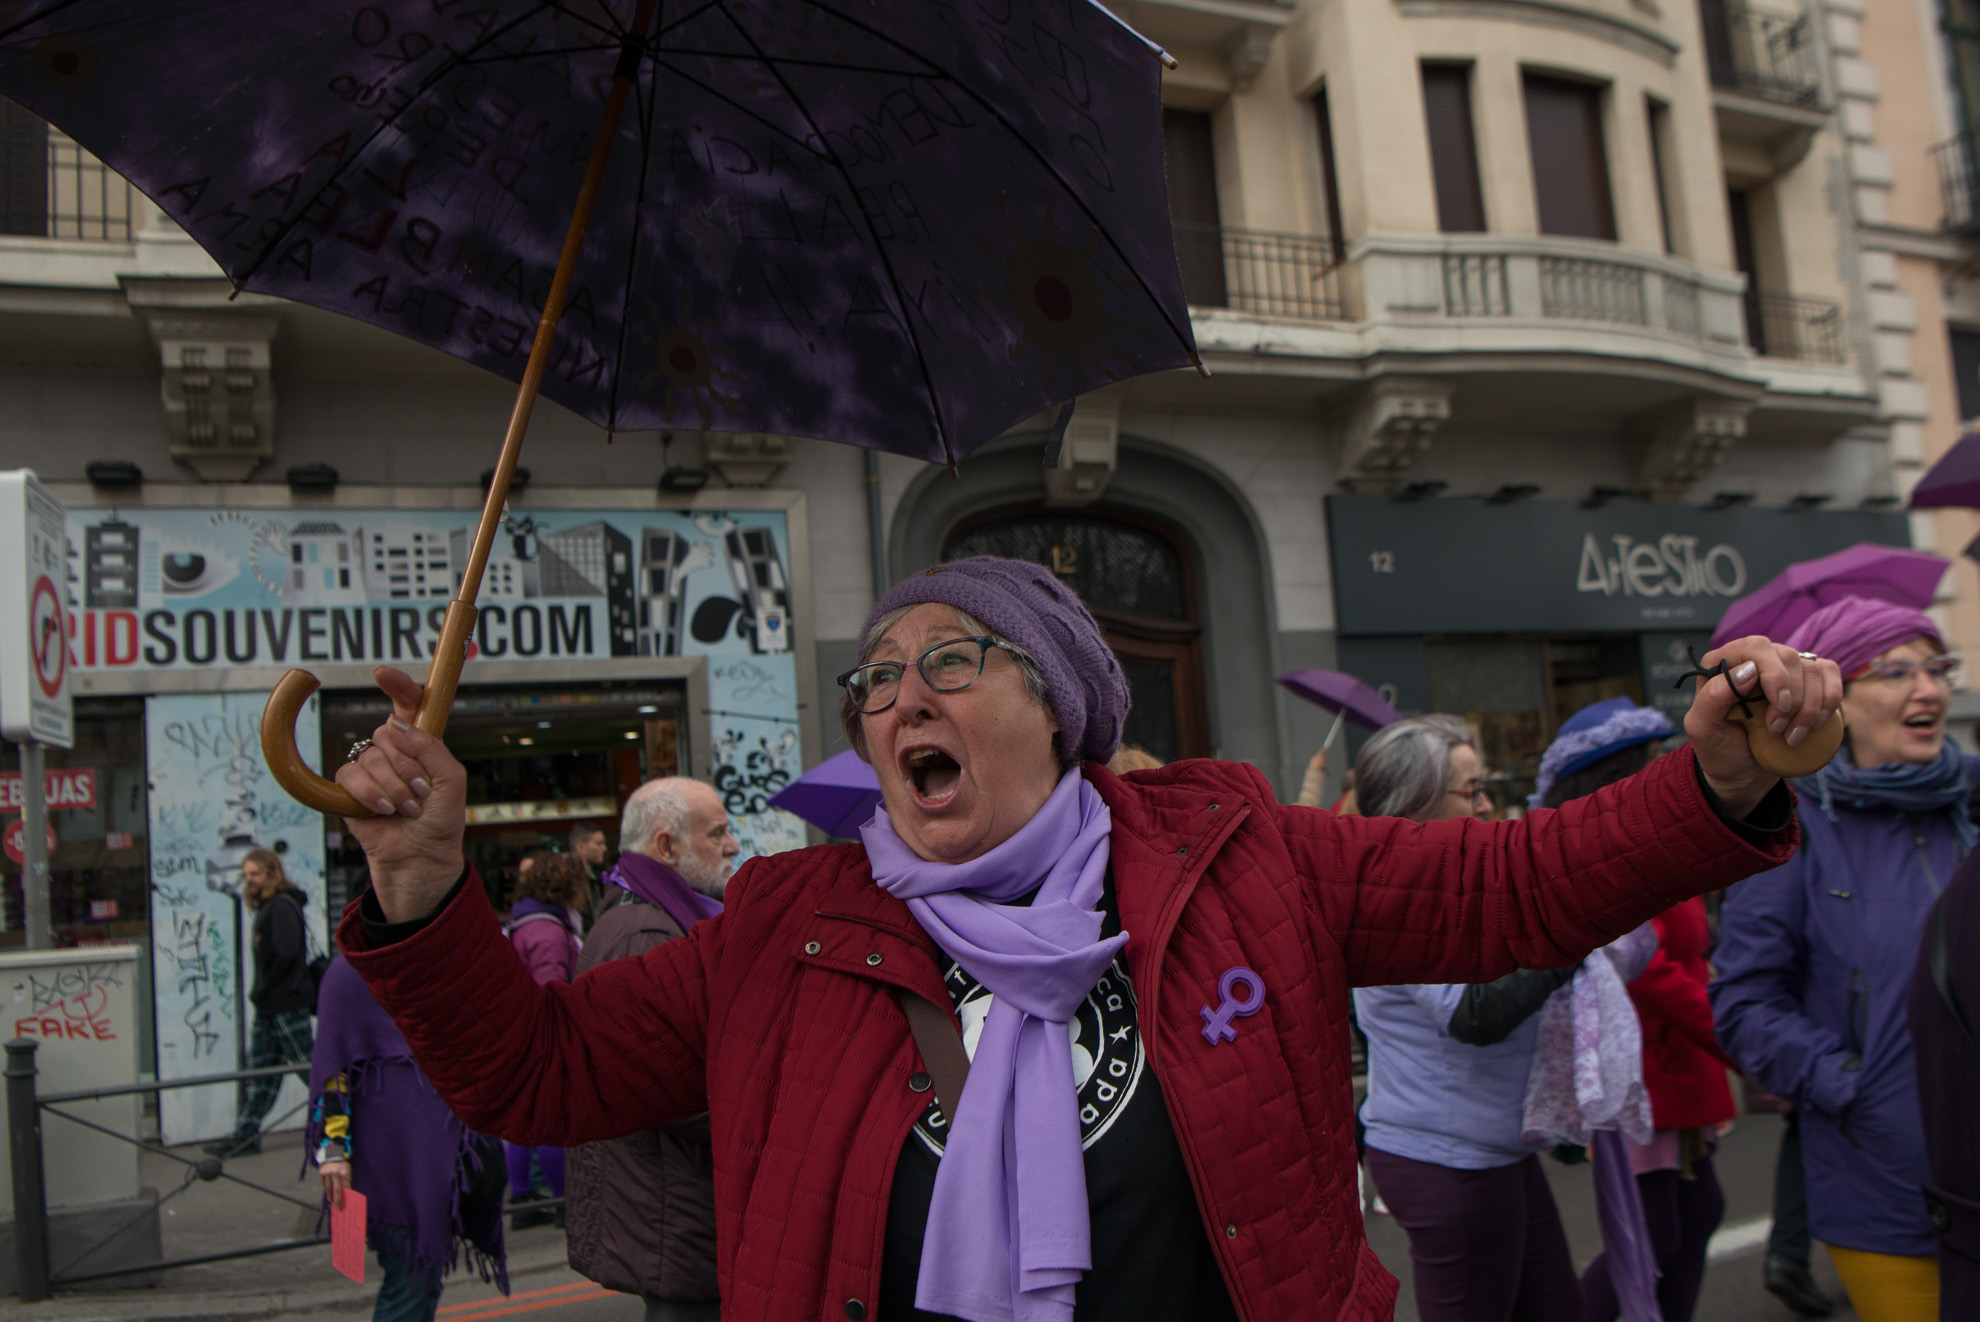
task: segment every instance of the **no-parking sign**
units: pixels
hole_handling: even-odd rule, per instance
[[[64,748],[71,747],[73,723],[69,686],[66,519],[63,507],[41,486],[29,469],[0,473],[0,735],[15,741],[32,741]]]

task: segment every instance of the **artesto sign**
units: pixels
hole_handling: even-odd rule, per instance
[[[26,469],[0,474],[0,733],[9,739],[70,747],[72,735],[72,711],[69,694],[69,656],[62,643],[67,627],[66,554],[63,508]]]
[[[1447,498],[1405,503],[1377,497],[1339,495],[1327,498],[1339,631],[1348,636],[1515,632],[1710,632],[1732,600],[1759,586],[1789,565],[1865,541],[1909,545],[1908,527],[1901,513],[1712,510],[1694,506],[1628,503],[1589,509],[1570,501],[1529,501],[1496,507],[1475,499]]]

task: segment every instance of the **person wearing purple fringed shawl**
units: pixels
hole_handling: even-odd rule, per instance
[[[323,1178],[326,1211],[341,1205],[346,1187],[367,1198],[367,1244],[377,1255],[385,1277],[374,1305],[374,1322],[433,1322],[442,1290],[442,1276],[454,1270],[464,1249],[470,1266],[506,1294],[509,1290],[498,1184],[488,1181],[501,1164],[499,1141],[468,1130],[431,1087],[394,1022],[378,1005],[368,987],[339,954],[331,963],[321,986],[310,1085],[314,1103],[305,1143]]]

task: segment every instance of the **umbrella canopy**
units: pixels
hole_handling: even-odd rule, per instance
[[[1401,719],[1400,714],[1373,689],[1355,677],[1344,672],[1325,669],[1308,669],[1279,676],[1277,682],[1292,692],[1366,729],[1375,730]]]
[[[875,772],[854,752],[849,749],[819,763],[769,799],[770,805],[791,813],[831,836],[839,838],[856,838],[860,827],[870,820],[882,797]]]
[[[52,122],[146,193],[243,287],[351,315],[521,380],[616,71],[632,77],[541,392],[607,428],[676,428],[818,437],[949,463],[1040,410],[1124,378],[1196,361],[1169,222],[1161,138],[1159,54],[1094,3],[1036,0],[979,8],[889,0],[733,0],[655,7],[651,0],[483,0],[469,8],[415,1],[273,4],[259,0],[0,0],[0,91]]]
[[[1912,508],[1949,507],[1980,508],[1980,428],[1965,434],[1929,469],[1913,489],[1909,503]]]
[[[1780,642],[1816,609],[1851,595],[1887,601],[1921,610],[1930,606],[1949,561],[1923,552],[1873,543],[1861,543],[1828,556],[1791,565],[1769,582],[1730,605],[1711,639],[1714,648],[1732,639],[1758,634]]]

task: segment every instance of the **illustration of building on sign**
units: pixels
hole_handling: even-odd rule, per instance
[[[538,533],[538,562],[541,592],[547,597],[603,596],[607,605],[607,631],[613,656],[637,654],[638,615],[631,538],[600,520],[569,529]]]
[[[522,539],[498,536],[493,545],[484,572],[477,600],[516,599],[536,598],[541,594],[539,564],[514,554],[511,544]],[[449,534],[450,563],[454,566],[454,592],[459,593],[472,543],[473,529],[458,529]]]
[[[638,655],[673,656],[681,654],[681,629],[687,580],[695,568],[706,564],[706,556],[691,557],[697,543],[676,530],[648,527],[641,530]]]
[[[359,566],[360,551],[357,538],[332,521],[307,521],[290,530],[286,539],[287,560],[282,583],[284,604],[293,607],[354,605],[366,601],[366,585]]]
[[[446,535],[429,529],[405,524],[391,524],[358,530],[365,595],[372,601],[405,600],[443,600],[452,596],[454,586]]]
[[[132,609],[138,605],[137,578],[139,547],[139,529],[117,518],[102,523],[88,526],[85,532],[85,606],[90,609]]]
[[[736,597],[744,604],[745,627],[754,651],[783,651],[789,648],[790,595],[786,575],[770,529],[731,528],[724,535],[724,544]]]

